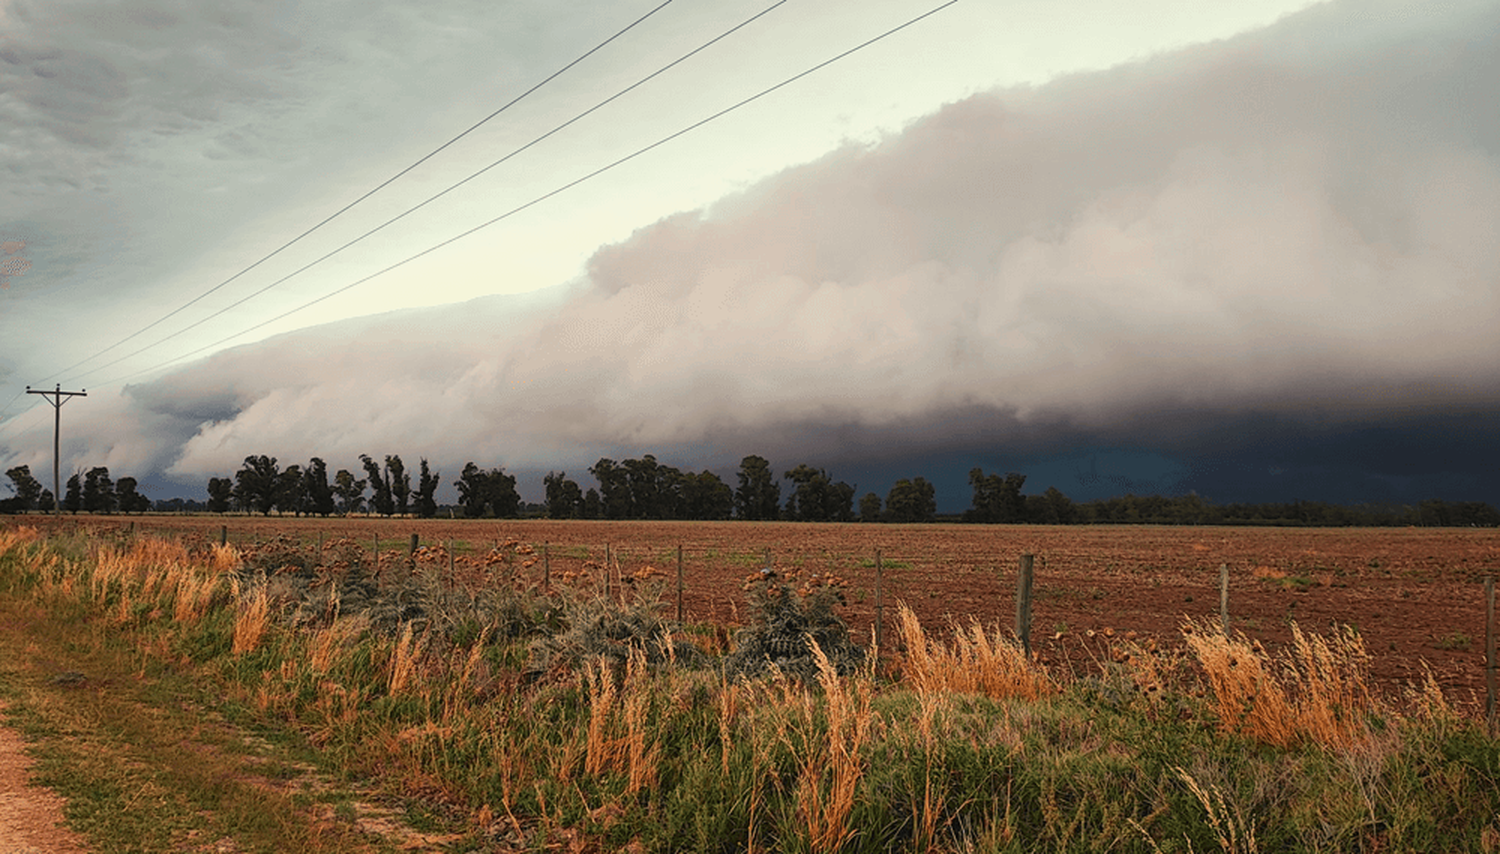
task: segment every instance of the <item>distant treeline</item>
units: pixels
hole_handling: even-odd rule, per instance
[[[1213,504],[1194,494],[1173,497],[1133,495],[1076,503],[1053,486],[1038,495],[1023,495],[1024,473],[988,474],[978,467],[970,471],[971,506],[960,515],[938,517],[934,485],[921,476],[899,479],[883,498],[872,491],[857,498],[857,488],[803,462],[779,477],[765,458],[751,454],[741,461],[733,488],[712,471],[695,472],[664,464],[648,453],[639,459],[601,459],[587,470],[598,485],[585,489],[565,472],[550,472],[543,478],[544,503],[522,503],[515,478],[499,467],[485,469],[467,462],[456,481],[458,505],[438,505],[434,497],[441,476],[420,459],[415,481],[399,455],[360,458],[362,476],[342,468],[331,477],[322,458],[281,468],[274,456],[250,456],[232,477],[210,477],[207,502],[177,498],[152,502],[138,491],[137,480],[126,476],[114,482],[104,466],[76,473],[69,479],[62,506],[69,513],[187,512],[316,515],[448,516],[507,518],[538,516],[557,519],[662,520],[769,520],[873,523],[950,521],[985,524],[1125,524],[1310,526],[1500,526],[1500,511],[1485,502],[1451,502],[1432,498],[1414,505],[1367,504],[1343,505],[1311,501],[1252,504]],[[0,514],[52,509],[53,497],[31,474],[27,465],[8,470],[16,496],[0,501]]]

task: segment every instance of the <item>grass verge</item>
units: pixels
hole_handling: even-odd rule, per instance
[[[1500,745],[1474,720],[1452,710],[1429,680],[1402,698],[1375,698],[1363,686],[1364,649],[1356,633],[1300,634],[1287,650],[1267,650],[1202,626],[1186,626],[1187,647],[1173,651],[1122,640],[1083,678],[1049,673],[997,632],[974,626],[939,634],[902,612],[900,650],[884,671],[850,651],[838,666],[815,635],[809,603],[832,609],[837,597],[778,573],[756,573],[747,611],[760,613],[765,664],[752,679],[684,651],[670,625],[643,617],[651,602],[579,597],[571,606],[524,600],[519,609],[452,593],[437,575],[416,586],[382,566],[380,582],[406,596],[396,624],[340,611],[336,595],[317,617],[265,593],[275,577],[250,575],[229,551],[190,552],[180,546],[56,540],[0,528],[0,613],[8,623],[0,682],[42,759],[40,778],[70,798],[69,818],[101,850],[176,850],[225,833],[243,850],[356,850],[397,844],[362,831],[357,790],[300,786],[308,764],[335,781],[363,782],[402,807],[398,818],[440,850],[974,852],[1085,851],[1500,851]],[[85,673],[84,682],[50,682],[61,671]],[[805,634],[797,644],[777,633],[791,625]],[[735,634],[742,647],[757,635],[753,625]],[[538,615],[519,629],[508,613]],[[322,585],[321,567],[296,564]]]

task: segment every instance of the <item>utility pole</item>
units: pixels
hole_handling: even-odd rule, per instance
[[[86,396],[86,390],[81,390],[76,392],[60,390],[60,385],[56,385],[54,391],[34,390],[28,385],[26,389],[28,394],[41,394],[54,406],[55,412],[54,441],[54,488],[53,492],[54,506],[54,515],[60,515],[63,496],[60,486],[60,407],[70,398],[76,396]]]

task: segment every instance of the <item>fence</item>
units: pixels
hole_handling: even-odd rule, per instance
[[[737,623],[745,578],[765,568],[836,574],[848,583],[847,620],[884,651],[887,604],[905,601],[929,627],[951,618],[1005,625],[1030,654],[1054,657],[1070,640],[1134,633],[1172,635],[1185,617],[1217,621],[1220,628],[1272,643],[1285,639],[1288,622],[1355,624],[1390,682],[1400,681],[1402,661],[1413,678],[1418,658],[1436,661],[1446,687],[1484,693],[1484,713],[1493,720],[1497,713],[1494,568],[1470,567],[1456,579],[1374,556],[1396,544],[1423,554],[1466,542],[1474,554],[1494,555],[1500,536],[1482,531],[1387,530],[1353,535],[1332,528],[1264,532],[1237,528],[1207,542],[1202,529],[1033,529],[1022,526],[836,526],[666,523],[639,525],[471,522],[445,528],[422,526],[429,540],[445,547],[451,574],[459,561],[486,555],[521,536],[531,537],[534,563],[521,568],[512,553],[509,570],[549,588],[592,562],[606,589],[618,594],[627,583],[624,570],[649,563],[668,579],[665,605],[681,620]],[[305,518],[296,526],[299,539],[320,551],[330,539],[321,526],[356,537],[385,561],[414,560],[423,538],[379,519],[360,525]],[[266,533],[263,526],[200,517],[193,535],[253,549]],[[124,522],[63,518],[62,525],[131,535],[137,530],[182,533],[181,520],[147,516]],[[622,547],[599,534],[648,544]],[[1482,637],[1482,670],[1475,648]]]

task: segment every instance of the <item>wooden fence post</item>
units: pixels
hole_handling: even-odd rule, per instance
[[[684,603],[683,599],[684,593],[683,562],[683,548],[680,543],[677,548],[677,621],[680,625],[684,618]]]
[[[1031,651],[1030,638],[1032,593],[1034,566],[1034,554],[1024,552],[1020,557],[1016,597],[1016,633],[1021,643],[1024,652],[1029,655]]]
[[[1496,602],[1495,579],[1492,574],[1486,578],[1485,586],[1486,608],[1486,673],[1487,695],[1486,713],[1487,725],[1491,733],[1495,732],[1497,707],[1496,644]]]
[[[1229,597],[1228,593],[1229,581],[1229,572],[1226,563],[1221,563],[1220,572],[1220,605],[1221,627],[1223,634],[1227,637],[1229,633],[1230,620],[1228,607]]]
[[[221,529],[220,546],[227,546],[227,525],[221,525]]]
[[[411,536],[409,550],[409,556],[414,556],[415,551],[419,548],[419,533],[412,533]]]
[[[883,639],[883,564],[881,550],[877,549],[875,553],[876,585],[876,597],[875,644],[877,657],[884,650]]]

